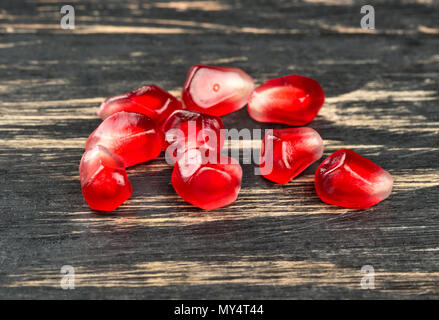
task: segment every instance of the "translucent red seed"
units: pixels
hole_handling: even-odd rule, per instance
[[[253,91],[250,97],[248,105],[248,111],[251,117],[257,121],[264,122],[268,122],[281,123],[296,126],[302,126],[307,124],[313,120],[323,105],[324,101],[324,93],[322,88],[315,80],[298,75],[291,75],[270,80],[264,83]]]
[[[165,139],[164,147],[167,148],[169,154],[174,161],[182,154],[189,149],[195,148],[200,149],[205,153],[212,152],[216,153],[220,152],[224,142],[224,126],[221,118],[215,116],[204,114],[198,112],[185,110],[177,110],[167,119],[162,128]]]
[[[241,69],[229,67],[220,67],[201,65],[194,65],[189,70],[183,90],[182,95],[182,99],[186,109],[200,112],[216,116],[222,116],[238,110],[245,106],[248,101],[248,97],[254,87],[253,79]]]
[[[104,120],[94,132],[89,136],[85,147],[87,151],[98,145],[105,146],[108,150],[116,154],[121,157],[126,168],[141,163],[142,163],[158,157],[162,149],[162,137],[161,133],[157,128],[153,120],[142,114],[122,111],[114,114]]]
[[[323,142],[320,136],[314,129],[305,127],[299,128],[275,129],[267,132],[262,142],[260,166],[261,174],[266,178],[277,183],[284,184],[292,180],[314,162],[321,158],[323,151]]]
[[[87,202],[92,209],[102,211],[113,211],[131,196],[133,191],[124,168],[156,158],[160,154],[162,147],[166,147],[175,163],[171,181],[176,192],[186,201],[202,209],[214,209],[229,205],[236,200],[241,187],[242,169],[239,162],[220,153],[224,142],[224,125],[219,117],[238,110],[248,103],[248,113],[256,121],[281,123],[294,126],[304,126],[314,119],[324,104],[325,95],[322,88],[315,80],[295,74],[270,80],[255,89],[253,79],[239,68],[194,65],[189,70],[182,94],[182,99],[186,110],[182,110],[182,104],[168,92],[154,85],[147,85],[125,94],[107,99],[101,104],[98,114],[104,121],[88,138],[79,169],[82,191]],[[375,205],[389,196],[393,186],[393,179],[389,173],[369,160],[348,149],[343,149],[334,153],[322,162],[315,173],[315,188],[320,198],[327,203],[348,208],[363,209]],[[303,128],[271,129],[262,140],[260,171],[265,178],[280,184],[288,183],[321,157],[323,152],[323,141],[315,129]]]
[[[391,193],[393,182],[392,176],[386,171],[371,161],[348,149],[341,149],[331,155],[321,163],[316,172],[315,177],[315,184],[316,190],[321,200],[329,204],[347,208],[364,209],[374,205],[387,198]]]
[[[181,157],[175,165],[172,175],[172,185],[181,198],[195,206],[207,210],[214,209],[229,205],[236,200],[241,186],[242,170],[239,162],[232,158],[219,154],[217,155],[215,163],[211,162],[204,158],[199,150],[195,149],[190,149]]]
[[[166,91],[155,85],[145,85],[129,93],[106,99],[101,105],[98,114],[103,120],[115,113],[122,111],[133,112],[143,114],[154,120],[159,127],[163,123],[172,112],[178,109],[181,109],[181,102],[176,99],[176,98]]]
[[[99,145],[85,152],[81,160],[79,171],[82,190],[85,199],[90,207],[95,210],[102,211],[112,211],[117,208],[131,196],[132,192],[132,187],[128,179],[122,159],[118,156],[102,146]]]

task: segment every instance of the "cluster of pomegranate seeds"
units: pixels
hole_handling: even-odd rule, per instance
[[[323,105],[324,101],[324,93],[318,82],[312,79],[298,75],[291,75],[270,80],[264,83],[253,91],[250,97],[248,105],[248,111],[250,116],[257,121],[281,123],[294,126],[302,126],[307,124],[313,120]]]
[[[216,116],[222,116],[238,110],[242,108],[247,104],[249,96],[254,87],[253,79],[241,69],[228,67],[218,67],[202,65],[194,65],[189,70],[183,90],[182,95],[183,102],[186,109],[200,112]]]
[[[166,91],[155,85],[145,85],[129,93],[106,99],[101,105],[98,112],[99,117],[103,120],[115,113],[122,111],[133,112],[143,114],[154,120],[159,127],[162,124],[172,112],[178,109],[181,109],[181,102]]]
[[[84,153],[80,163],[79,172],[81,185],[84,197],[91,208],[100,211],[110,211],[114,210],[118,207],[130,197],[132,193],[132,187],[127,176],[123,161],[119,156],[111,152],[103,146],[97,145]]]
[[[264,177],[272,181],[280,184],[284,184],[290,181],[294,178],[323,155],[323,141],[318,133],[313,128],[301,127],[299,128],[275,129],[268,132],[265,136],[262,142],[260,167],[261,173]]]
[[[221,118],[193,111],[183,110],[177,110],[169,116],[162,128],[163,134],[165,135],[164,146],[168,153],[174,161],[182,154],[189,149],[202,149],[207,156],[209,152],[219,153],[224,143],[224,126]]]
[[[303,126],[312,121],[323,105],[325,96],[321,87],[315,80],[298,75],[291,75],[270,80],[255,89],[253,79],[239,68],[194,65],[189,70],[182,94],[183,104],[166,91],[154,85],[147,85],[126,94],[107,99],[101,104],[98,114],[103,120],[99,127],[91,134],[86,143],[86,151],[82,157],[79,169],[82,191],[87,202],[92,209],[102,211],[113,211],[131,196],[132,190],[125,168],[157,158],[164,148],[175,164],[171,179],[172,185],[181,198],[195,206],[207,210],[219,208],[230,204],[236,200],[241,187],[242,169],[238,161],[221,154],[224,141],[224,125],[220,117],[243,108],[248,102],[248,114],[257,121],[281,123],[294,126]],[[350,150],[343,149],[335,152],[320,164],[315,174],[315,188],[320,198],[326,203],[348,208],[363,209],[374,205],[390,196],[394,180],[389,173],[369,160]],[[319,134],[312,128],[300,127],[269,130],[262,141],[260,160],[260,171],[265,178],[280,184],[288,183],[323,155],[323,141]]]
[[[122,111],[112,115],[104,120],[94,132],[89,136],[84,149],[89,150],[98,145],[104,146],[110,151],[120,156],[124,163],[125,167],[129,167],[141,163],[145,162],[158,157],[162,149],[162,137],[153,120],[142,114]]]
[[[335,152],[322,162],[315,173],[315,184],[316,190],[321,200],[327,203],[347,208],[364,209],[374,205],[385,199],[390,195],[393,184],[393,178],[389,173],[371,161],[348,149],[342,149]]]
[[[190,149],[181,156],[175,165],[172,175],[172,185],[181,198],[197,207],[208,210],[214,209],[228,205],[236,200],[241,186],[242,174],[242,168],[237,160],[218,153],[212,162],[206,159],[198,149]]]

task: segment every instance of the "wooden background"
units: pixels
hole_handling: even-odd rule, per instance
[[[52,0],[1,0],[0,9],[0,298],[282,298],[322,298],[339,299],[362,298],[439,298],[439,9],[437,0],[389,1],[368,1],[376,10],[376,31],[367,31],[360,28],[362,1],[351,0],[263,1],[66,1],[76,7],[76,30],[63,30],[59,27],[61,2]],[[161,158],[128,170],[134,190],[132,198],[112,215],[98,215],[89,209],[82,197],[77,171],[86,138],[101,123],[95,113],[103,98],[129,91],[143,84],[154,83],[178,95],[189,67],[196,63],[241,67],[255,78],[257,84],[274,77],[295,73],[319,80],[328,98],[320,113],[310,126],[318,131],[325,140],[325,157],[339,148],[348,147],[369,158],[391,172],[395,179],[394,190],[389,199],[367,210],[356,211],[330,206],[321,202],[314,191],[313,176],[318,162],[286,186],[276,185],[253,174],[254,165],[245,165],[242,189],[237,201],[227,208],[205,212],[192,207],[177,196],[170,183],[171,168]],[[243,109],[223,118],[227,128],[269,128],[282,126],[257,123]],[[65,264],[76,268],[76,290],[60,290],[61,268]],[[375,272],[375,290],[361,290],[362,265],[373,265]],[[252,148],[250,141],[243,141],[243,148]]]

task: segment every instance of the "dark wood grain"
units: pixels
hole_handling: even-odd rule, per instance
[[[438,7],[435,1],[375,1],[377,31],[364,31],[359,26],[361,1],[251,1],[229,1],[187,2],[119,1],[68,1],[76,7],[76,30],[62,30],[59,26],[61,2],[40,0],[18,1],[1,0],[0,9],[0,298],[334,298],[439,298],[439,292],[439,42]],[[321,83],[327,95],[325,106],[310,126],[318,131],[325,140],[325,156],[342,147],[351,148],[389,170],[395,179],[394,190],[389,199],[367,210],[355,211],[329,206],[319,201],[313,186],[314,165],[292,182],[281,187],[253,174],[254,165],[245,165],[242,191],[234,204],[223,209],[205,212],[192,207],[177,196],[170,183],[171,168],[160,158],[128,170],[134,189],[133,197],[112,215],[98,215],[89,209],[82,197],[77,171],[85,140],[100,121],[95,113],[104,97],[126,92],[143,84],[154,83],[178,95],[189,67],[195,63],[227,65],[243,68],[260,83],[270,78],[293,73],[310,76]],[[223,118],[227,128],[269,128],[282,126],[256,123],[244,109]],[[73,265],[76,272],[76,290],[62,290],[60,286],[62,265]],[[372,265],[376,270],[375,290],[363,290],[360,285],[362,265]],[[244,147],[249,148],[253,145],[246,140]]]

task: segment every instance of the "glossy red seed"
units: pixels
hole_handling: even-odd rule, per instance
[[[205,152],[220,152],[224,142],[224,126],[221,118],[215,116],[204,114],[198,112],[186,110],[177,110],[167,119],[162,128],[165,139],[164,147],[167,148],[169,154],[174,161],[178,158],[178,154],[182,154],[189,149],[194,148],[202,149]]]
[[[178,109],[181,109],[181,102],[166,91],[155,85],[145,85],[129,93],[106,99],[101,105],[98,114],[101,119],[105,119],[115,113],[122,111],[133,112],[143,114],[154,120],[159,127],[163,123],[172,112]]]
[[[314,162],[321,158],[323,151],[323,142],[320,136],[314,129],[305,127],[298,128],[276,129],[268,131],[262,142],[260,167],[261,173],[265,178],[277,183],[284,184],[290,181],[303,171]]]
[[[254,87],[253,79],[241,69],[228,67],[220,67],[201,65],[194,65],[189,70],[182,94],[182,99],[186,109],[205,113],[216,116],[222,116],[238,110],[245,106],[248,101],[248,97]]]
[[[102,146],[99,145],[85,152],[81,160],[79,171],[82,190],[85,199],[90,207],[95,210],[102,211],[113,211],[129,198],[132,193],[132,187],[128,179],[122,159],[118,156]]]
[[[257,121],[264,122],[269,122],[282,123],[295,126],[302,126],[307,124],[313,120],[323,105],[324,101],[324,93],[320,85],[315,80],[298,75],[291,75],[270,80],[264,83],[253,91],[250,97],[248,105],[248,111],[251,117]]]
[[[315,177],[315,184],[316,190],[321,200],[329,204],[347,208],[364,209],[374,205],[385,199],[390,195],[393,184],[393,178],[389,173],[371,161],[348,149],[341,149],[331,155],[321,163],[316,172]]]
[[[104,120],[94,132],[89,136],[85,147],[87,151],[98,145],[105,146],[108,150],[120,156],[124,163],[125,167],[129,167],[141,163],[145,162],[158,157],[162,149],[162,137],[153,120],[142,114],[127,112],[122,111],[114,114]]]
[[[181,198],[195,206],[207,210],[214,209],[228,205],[236,200],[241,186],[242,172],[241,166],[235,159],[219,154],[216,156],[217,163],[207,162],[198,149],[190,149],[181,157],[175,165],[172,175],[172,185]]]

